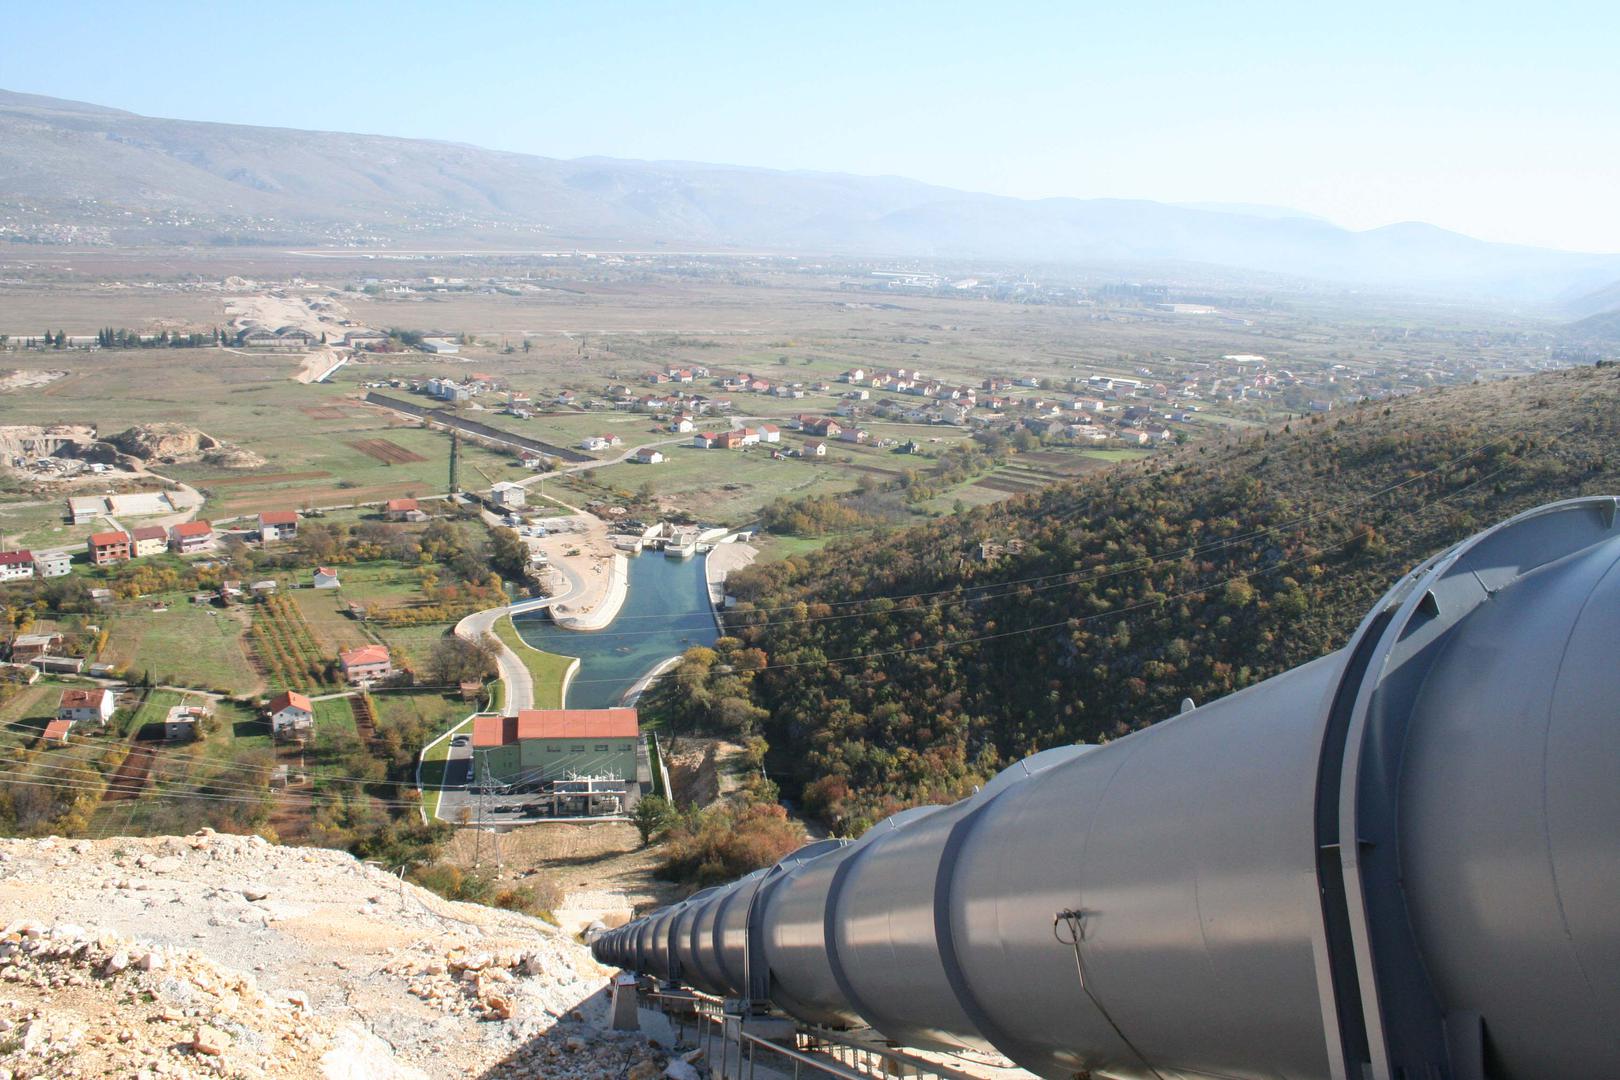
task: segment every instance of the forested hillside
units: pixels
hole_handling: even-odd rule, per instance
[[[849,832],[906,803],[956,797],[1016,757],[1056,744],[1113,738],[1172,714],[1184,696],[1203,703],[1341,646],[1374,600],[1413,564],[1481,528],[1536,504],[1584,494],[1620,493],[1620,370],[1610,365],[1429,393],[1318,416],[1226,444],[1197,446],[903,532],[837,541],[816,555],[763,565],[731,578],[730,590],[742,599],[715,654],[698,658],[649,703],[675,723],[758,729],[771,743],[770,763],[789,797],[802,792],[808,808]]]

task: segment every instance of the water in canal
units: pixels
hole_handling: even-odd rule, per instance
[[[711,645],[718,636],[706,586],[703,556],[675,560],[653,552],[629,558],[628,592],[617,618],[603,630],[588,632],[559,629],[542,611],[513,618],[522,639],[544,651],[581,658],[581,666],[567,692],[566,708],[600,708],[617,706],[632,685],[661,662],[695,645]]]

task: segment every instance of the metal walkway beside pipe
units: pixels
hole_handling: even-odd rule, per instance
[[[771,867],[599,935],[592,947],[599,960],[828,1029],[867,1024],[900,1047],[995,1050],[1040,1076],[1167,1080],[1591,1080],[1620,1076],[1620,541],[1615,497],[1576,499],[1535,509],[1473,536],[1405,575],[1368,614],[1344,649],[1105,745],[1059,747],[1014,764],[966,801],[900,812],[856,840],[813,843]]]

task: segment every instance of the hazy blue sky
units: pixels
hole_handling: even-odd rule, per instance
[[[1064,196],[1263,203],[1302,208],[1357,229],[1417,219],[1491,239],[1586,250],[1620,251],[1620,4],[1236,3],[761,3],[209,3],[4,0],[0,88],[92,101],[157,116],[440,138],[559,157],[611,155],[907,176],[954,187],[1026,197]]]

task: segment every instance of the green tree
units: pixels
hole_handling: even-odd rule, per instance
[[[632,815],[632,821],[640,835],[643,847],[649,844],[654,837],[668,829],[675,816],[674,808],[664,796],[648,795],[638,801]]]

